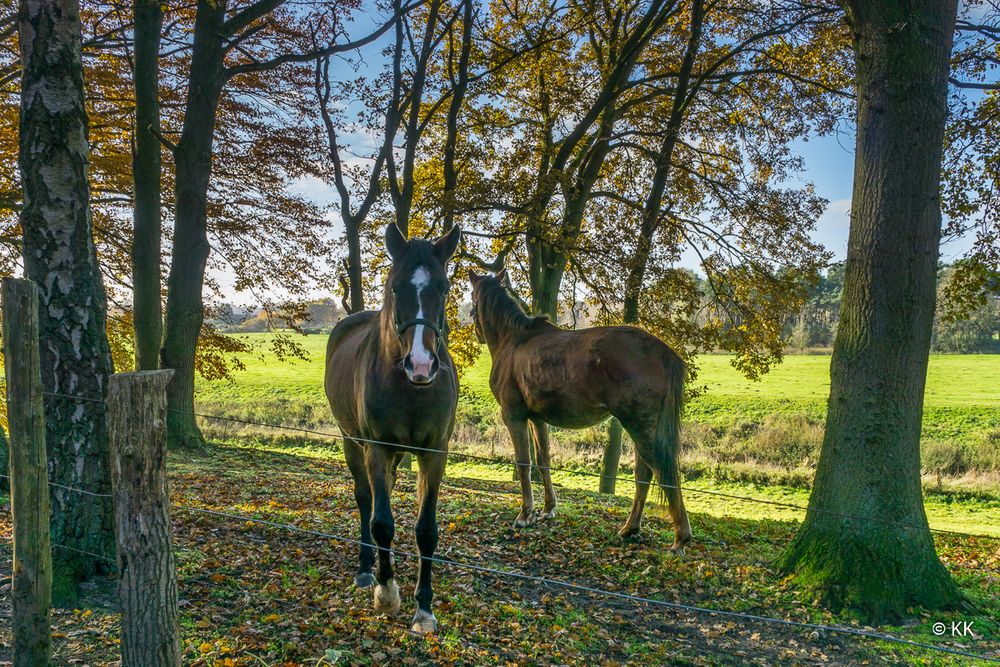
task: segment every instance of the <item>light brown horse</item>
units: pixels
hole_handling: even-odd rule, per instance
[[[504,270],[495,277],[470,274],[473,290],[473,317],[479,341],[487,343],[492,356],[490,384],[513,442],[522,492],[522,507],[515,521],[516,528],[530,525],[540,518],[533,506],[529,456],[529,424],[534,435],[537,461],[546,493],[541,518],[550,518],[555,515],[556,499],[551,481],[548,424],[566,428],[585,428],[613,416],[621,422],[636,446],[635,474],[636,490],[631,513],[618,534],[624,538],[638,533],[650,483],[654,472],[668,501],[676,536],[671,550],[680,554],[692,535],[679,486],[678,462],[680,413],[683,395],[684,365],[679,356],[659,339],[637,328],[625,326],[562,330],[544,318],[527,316],[508,292]]]
[[[338,323],[330,335],[326,357],[325,390],[334,416],[344,436],[345,457],[355,482],[355,497],[360,513],[360,552],[355,584],[360,587],[374,586],[374,607],[379,613],[396,614],[401,603],[390,551],[395,529],[390,500],[398,465],[409,446],[423,449],[414,453],[418,462],[416,542],[421,556],[415,595],[418,606],[411,627],[414,632],[434,632],[437,623],[432,611],[431,561],[438,539],[436,512],[439,489],[445,469],[448,442],[453,431],[459,381],[445,342],[445,305],[449,288],[446,267],[462,236],[458,227],[437,241],[405,240],[392,223],[386,230],[386,246],[393,263],[387,278],[382,310],[356,313]],[[378,574],[372,574],[376,553],[371,545],[373,536],[378,548]]]

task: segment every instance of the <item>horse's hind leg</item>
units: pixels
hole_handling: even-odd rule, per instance
[[[538,420],[531,420],[531,425],[534,436],[537,464],[540,470],[544,488],[544,504],[541,519],[552,519],[556,513],[556,497],[551,477],[551,463],[549,441],[549,428],[545,422]]]
[[[670,513],[675,532],[675,540],[670,550],[678,555],[683,555],[685,547],[691,538],[691,530],[687,512],[683,501],[679,476],[676,466],[672,466],[659,480],[668,501]]]
[[[505,414],[504,419],[514,445],[516,465],[522,493],[522,507],[514,523],[515,528],[525,527],[534,524],[537,520],[537,515],[533,506],[533,498],[531,484],[530,441],[526,419],[516,419]]]
[[[421,557],[415,594],[417,609],[412,621],[411,631],[423,634],[436,631],[437,623],[431,607],[433,597],[432,584],[432,560],[438,541],[438,529],[436,517],[437,503],[440,485],[445,470],[446,456],[443,452],[439,454],[423,453],[418,459],[419,467],[417,497],[419,510],[415,530],[418,549]]]
[[[652,470],[640,456],[637,449],[635,456],[635,495],[630,515],[618,533],[619,538],[625,538],[639,534],[645,505],[653,475]]]
[[[373,546],[371,530],[372,504],[372,494],[365,464],[365,454],[363,448],[354,441],[345,438],[344,443],[345,458],[354,480],[354,493],[360,516],[360,540],[359,567],[354,579],[355,585],[362,588],[372,587],[375,580],[372,572],[375,559],[375,551]]]
[[[391,510],[390,499],[390,490],[392,486],[392,473],[389,454],[383,446],[369,445],[366,449],[366,467],[373,498],[373,514],[371,524],[371,532],[378,547],[378,564],[374,594],[374,610],[379,613],[394,614],[398,612],[400,607],[399,587],[394,580],[391,547],[394,534],[394,521]]]

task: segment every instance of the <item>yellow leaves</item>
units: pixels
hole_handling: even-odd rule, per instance
[[[266,623],[275,623],[282,620],[282,616],[275,613],[273,613],[263,617],[262,621]]]
[[[210,580],[216,583],[221,583],[225,582],[227,578],[225,575],[216,573],[209,576]]]
[[[199,651],[203,654],[207,654],[211,652],[214,648],[212,644],[207,642],[203,642],[203,643],[199,645]]]

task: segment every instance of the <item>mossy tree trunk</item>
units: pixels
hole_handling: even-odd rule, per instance
[[[134,44],[135,129],[133,154],[134,210],[133,216],[134,236],[132,253],[135,348],[135,365],[137,370],[152,370],[158,368],[162,331],[161,298],[161,150],[159,138],[155,132],[159,131],[158,60],[163,15],[159,0],[135,0],[133,4],[134,22]]]
[[[831,387],[825,437],[806,519],[780,563],[798,584],[817,590],[829,606],[856,608],[873,621],[898,618],[911,605],[942,609],[961,605],[962,595],[937,557],[922,501],[919,453],[922,407],[935,299],[935,280],[941,221],[939,191],[944,126],[947,112],[947,80],[957,0],[855,0],[845,4],[854,39],[858,99],[855,180],[843,302],[831,366]]]
[[[50,481],[100,494],[110,492],[106,411],[103,399],[113,367],[106,332],[106,299],[93,242],[87,173],[89,153],[87,117],[84,102],[80,12],[77,0],[23,0],[18,16],[23,68],[21,99],[19,162],[25,201],[21,214],[25,275],[39,285],[40,366],[45,399],[46,434]],[[77,493],[52,486],[51,490],[51,530],[53,543],[67,547],[53,552],[53,596],[57,605],[70,603],[76,596],[76,582],[115,562],[111,498]],[[51,394],[79,395],[83,401]]]
[[[168,387],[168,442],[171,448],[201,448],[204,442],[194,416],[195,355],[204,317],[203,287],[205,271],[210,250],[207,222],[207,208],[215,124],[220,94],[224,83],[223,61],[225,52],[220,36],[224,34],[226,3],[212,0],[200,0],[197,7],[186,109],[180,139],[174,151],[176,168],[176,204],[172,260],[168,277],[168,291],[160,367],[175,370],[175,375]]]

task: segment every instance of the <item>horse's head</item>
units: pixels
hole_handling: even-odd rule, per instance
[[[509,289],[510,285],[505,268],[501,268],[495,276],[479,275],[474,271],[470,271],[470,281],[472,288],[472,309],[471,314],[477,339],[481,343],[487,343],[487,338],[481,315],[484,307],[483,298],[484,288],[491,286]]]
[[[383,334],[396,337],[401,347],[403,368],[410,382],[417,385],[428,385],[433,382],[440,366],[439,353],[444,343],[445,311],[449,282],[445,267],[456,250],[461,237],[461,230],[456,226],[447,234],[433,241],[418,239],[406,240],[393,223],[386,228],[386,246],[393,263],[388,276],[384,310],[393,317],[389,322],[393,330]]]

